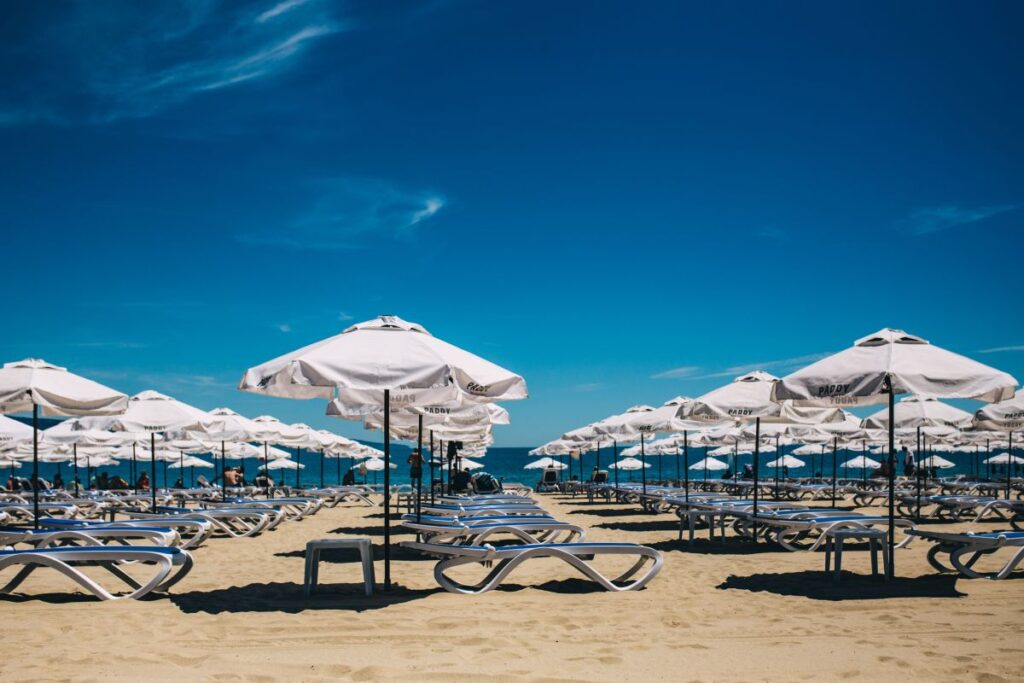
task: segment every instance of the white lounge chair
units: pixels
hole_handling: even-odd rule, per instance
[[[957,571],[965,577],[974,578],[1005,579],[1024,558],[1024,531],[1005,531],[978,533],[959,533],[912,530],[910,534],[935,543],[928,553],[927,558],[930,564],[941,572]],[[1016,549],[1006,563],[998,570],[990,572],[979,572],[974,569],[975,563],[983,556],[991,554],[1005,547]],[[938,560],[938,554],[948,554],[951,567],[947,567]]]

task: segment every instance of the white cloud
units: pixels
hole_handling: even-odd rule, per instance
[[[672,379],[683,378],[692,376],[702,369],[698,366],[682,366],[657,373],[651,376],[652,379]]]
[[[1024,345],[1013,345],[1009,346],[996,347],[985,349],[980,350],[979,353],[990,353],[1009,352],[1013,352],[1024,351]]]
[[[576,384],[573,388],[574,391],[582,393],[587,393],[595,391],[601,389],[604,385],[600,383],[585,383],[581,384]]]
[[[149,116],[203,93],[280,74],[295,64],[318,39],[347,29],[349,25],[333,16],[334,5],[324,0],[287,0],[262,11],[230,3],[189,2],[152,0],[146,3],[78,4],[63,12],[51,12],[46,32],[25,35],[13,48],[20,59],[17,65],[25,72],[25,87],[9,88],[0,113],[0,125],[15,125],[28,122],[43,123],[107,122]]]
[[[236,239],[252,246],[267,246],[284,247],[299,250],[344,250],[365,248],[370,241],[411,239],[419,226],[437,214],[445,205],[445,199],[438,194],[426,191],[410,191],[383,181],[359,178],[343,178],[321,181],[315,184],[317,191],[308,208],[282,229],[238,234]]]
[[[906,221],[913,233],[917,235],[923,235],[983,221],[1000,214],[1015,210],[1019,205],[998,205],[975,208],[967,208],[951,205],[919,209],[913,213]]]
[[[338,320],[342,322],[351,321],[355,317],[343,311],[338,313]]]
[[[292,327],[288,324],[280,324],[276,326],[278,330],[283,333],[288,333],[292,332]]]

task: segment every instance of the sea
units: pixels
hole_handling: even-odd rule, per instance
[[[484,464],[484,471],[504,482],[534,486],[540,478],[540,471],[523,469],[525,465],[537,458],[529,455],[530,447],[492,447],[483,458],[473,458]],[[322,482],[326,485],[338,484],[348,467],[358,468],[358,462],[349,459],[324,458],[322,468],[320,453],[302,450],[297,456],[304,468],[299,471],[297,485],[305,487],[316,487]],[[589,479],[595,466],[605,469],[612,459],[612,449],[604,449],[600,454],[586,453],[583,458],[559,459],[570,466],[561,475],[563,479],[578,478]],[[987,456],[983,449],[977,456],[973,453],[941,453],[942,457],[955,463],[955,467],[941,471],[942,476],[968,475],[995,475],[1002,472],[987,472],[985,464],[978,464]],[[682,455],[647,456],[647,480],[682,479],[684,466]],[[802,456],[805,467],[788,469],[791,477],[830,476],[832,472],[832,454],[828,451],[822,456]],[[411,483],[407,461],[412,447],[399,443],[391,446],[391,481],[395,484]],[[69,464],[40,463],[40,475],[50,482],[59,470],[65,482],[70,482],[73,466]],[[859,478],[865,474],[861,469],[843,469],[842,462],[861,455],[860,451],[840,449],[836,458],[841,478]],[[215,468],[184,468],[184,485],[189,486],[201,475],[213,482],[220,471],[219,466]],[[90,472],[94,476],[101,471],[112,477],[116,475],[130,481],[131,462],[126,460],[115,466],[106,466]],[[178,469],[166,468],[162,462],[157,462],[157,482],[161,487],[175,483],[180,474]],[[228,460],[229,466],[241,466],[248,481],[254,477],[260,462],[254,459],[242,460]],[[275,470],[270,473],[276,483],[296,485],[296,472],[292,470]],[[722,458],[735,473],[753,461],[750,455]],[[773,453],[762,455],[761,477],[768,478],[774,477],[774,471],[763,464],[777,457]],[[640,471],[621,471],[619,481],[641,481]],[[383,472],[367,472],[365,483],[383,483]],[[150,462],[140,460],[136,465],[136,472],[152,474]],[[695,462],[704,457],[703,448],[695,448],[690,450],[690,461]],[[26,478],[31,472],[30,460],[14,473]],[[86,478],[86,461],[79,457],[79,478],[84,482]],[[705,476],[703,470],[690,470],[690,478],[699,480]],[[198,454],[198,458],[214,463],[213,455]],[[718,478],[722,473],[706,472],[707,478]],[[382,443],[364,442],[369,445],[382,450]],[[4,481],[9,473],[2,467]],[[877,460],[881,456],[867,455]],[[297,457],[292,449],[292,460]],[[614,481],[614,472],[608,478]]]

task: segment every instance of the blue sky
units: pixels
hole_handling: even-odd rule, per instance
[[[1017,291],[1024,219],[1024,52],[1020,47],[1024,7],[1018,3],[528,3],[344,3],[315,0],[255,2],[10,2],[0,29],[0,221],[5,249],[3,360],[39,356],[133,393],[151,387],[206,408],[224,405],[365,436],[356,425],[323,418],[320,403],[253,397],[233,389],[245,368],[381,313],[395,313],[526,376],[533,396],[510,406],[514,424],[499,431],[498,445],[531,445],[639,402],[657,404],[678,394],[698,395],[753,367],[783,374],[883,326],[897,326],[1024,378],[1024,318]]]

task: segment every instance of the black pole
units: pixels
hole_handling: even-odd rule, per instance
[[[886,382],[888,393],[889,445],[889,456],[888,481],[889,485],[888,508],[888,564],[886,571],[887,578],[893,579],[895,570],[894,554],[895,546],[894,538],[895,532],[895,491],[895,467],[894,458],[895,436],[894,432],[895,414],[895,392],[891,376],[887,375]]]
[[[708,447],[704,446],[703,452],[704,456],[704,481],[707,482],[708,462],[707,460],[708,456]]]
[[[324,471],[325,465],[325,452],[324,448],[321,448],[320,469],[320,488],[323,489],[325,485]]]
[[[1005,494],[1008,502],[1010,499],[1011,469],[1013,462],[1012,446],[1013,442],[1012,440],[1013,434],[1011,430],[1008,435],[1008,460],[1006,468],[1006,485]]]
[[[779,445],[780,441],[779,434],[776,434],[776,465],[774,473],[774,479],[775,485],[773,499],[777,501],[779,494],[779,472],[781,468],[782,454],[781,454]]]
[[[38,459],[38,405],[33,402],[33,476],[32,480],[33,496],[34,524],[35,528],[39,529],[39,482]]]
[[[385,590],[390,590],[391,585],[390,566],[390,448],[390,389],[384,389],[384,466],[384,514],[385,518],[384,537],[385,546],[384,551],[384,577]]]
[[[752,473],[753,473],[753,513],[752,536],[752,541],[757,543],[757,512],[759,492],[758,480],[759,470],[760,434],[760,417],[755,417],[755,436]]]
[[[336,460],[337,484],[339,487],[342,483],[341,464],[341,455],[337,453]]]
[[[133,491],[137,496],[138,492],[136,469],[137,469],[136,460],[136,443],[133,442],[132,447],[132,458],[130,468],[130,475]]]
[[[645,437],[643,432],[641,432],[641,462],[642,484],[642,489],[645,496],[647,491],[646,476],[645,449]]]
[[[421,412],[418,416],[417,447],[417,453],[419,459],[417,463],[417,470],[419,474],[416,481],[416,505],[417,523],[421,522],[421,500],[422,490],[423,442],[423,416]]]
[[[915,517],[917,522],[920,523],[921,495],[921,487],[922,489],[921,476],[922,448],[922,439],[921,426],[916,427],[916,440],[917,450],[915,454],[916,458],[915,464],[916,470],[916,510]]]
[[[683,434],[684,436],[684,443],[683,447],[684,455],[684,475],[685,479],[684,498],[688,503],[689,497],[689,483],[688,440],[688,430],[684,430]]]
[[[224,475],[226,471],[226,445],[224,439],[221,442],[221,466],[222,472],[221,476],[222,488],[222,501],[226,501],[226,479]]]
[[[591,477],[596,479],[596,475],[600,470],[600,439],[596,443],[595,466],[595,477]]]
[[[155,442],[155,432],[151,432],[151,468],[153,472],[153,480],[151,481],[152,501],[152,506],[154,512],[157,506],[156,499],[156,483],[155,479],[156,473]]]
[[[268,499],[271,498],[269,458],[268,441],[263,442],[264,447],[265,487],[265,494]]]
[[[991,452],[990,439],[986,439],[986,455],[987,455],[985,463],[986,465],[986,479],[991,481]]]
[[[832,496],[831,507],[835,509],[836,503],[837,475],[837,458],[838,436],[834,435],[833,441],[832,478]]]
[[[300,479],[300,474],[301,468],[300,464],[301,460],[301,448],[297,446],[296,451],[296,479],[295,477],[296,485],[296,489],[301,488]]]
[[[430,489],[431,503],[434,503],[434,470],[435,464],[434,460],[435,458],[434,435],[432,430],[430,430],[430,456],[429,460],[430,482]]]
[[[182,486],[184,488],[184,479],[183,456],[183,451],[179,449],[179,473],[181,474]],[[155,478],[155,471],[154,476]]]
[[[77,443],[73,443],[74,480],[75,485],[76,496],[79,494],[78,489],[78,485],[80,485],[79,478],[79,471],[77,455]]]
[[[613,438],[613,462],[615,465],[614,471],[615,477],[615,485],[617,489],[619,486],[619,474],[618,461],[617,444],[617,440]]]

